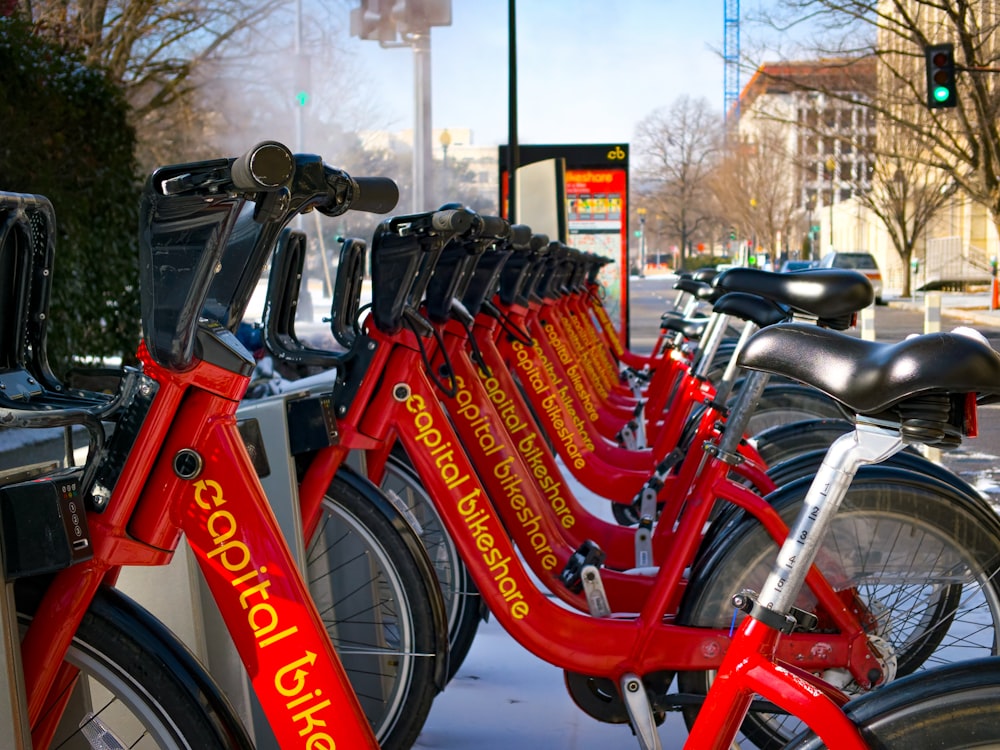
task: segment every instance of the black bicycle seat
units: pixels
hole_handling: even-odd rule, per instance
[[[780,273],[738,267],[728,269],[716,276],[712,283],[716,288],[731,292],[737,291],[758,295],[790,307],[796,312],[817,317],[822,324],[841,330],[850,326],[854,314],[873,303],[874,295],[870,282],[862,273],[848,269],[812,269],[796,272]]]
[[[757,295],[738,292],[729,292],[720,297],[713,306],[713,311],[735,317],[747,321],[751,321],[761,328],[789,320],[791,316],[790,311],[771,300]]]
[[[878,343],[806,324],[788,323],[762,329],[751,338],[740,353],[739,362],[743,367],[785,376],[815,387],[859,414],[879,414],[908,399],[924,394],[1000,393],[1000,355],[988,345],[971,336],[953,332],[918,335],[897,343]]]

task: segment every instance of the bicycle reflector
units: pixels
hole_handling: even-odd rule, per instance
[[[927,85],[927,105],[929,109],[950,108],[957,106],[956,69],[954,57],[954,45],[950,43],[927,46],[925,50]]]

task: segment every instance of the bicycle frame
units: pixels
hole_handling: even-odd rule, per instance
[[[809,490],[795,527],[782,546],[770,576],[762,587],[761,601],[755,604],[735,636],[731,647],[685,744],[685,750],[721,750],[730,747],[747,712],[754,694],[758,694],[801,719],[835,750],[867,750],[868,746],[857,728],[842,711],[847,698],[804,671],[787,664],[779,664],[777,655],[781,636],[777,623],[785,619],[802,585],[802,567],[810,565],[850,483],[859,466],[883,460],[904,447],[899,432],[879,426],[860,424],[855,432],[839,438],[831,447]]]
[[[100,448],[88,461],[80,494],[87,498],[92,557],[55,573],[20,644],[26,711],[35,748],[47,747],[65,708],[78,673],[64,659],[85,612],[102,586],[113,586],[123,566],[167,564],[184,536],[192,549],[235,644],[272,729],[282,748],[378,747],[268,502],[236,425],[235,413],[253,370],[253,359],[226,325],[241,316],[260,271],[282,227],[298,210],[314,207],[336,216],[356,201],[361,209],[385,212],[395,201],[396,187],[380,177],[356,181],[311,155],[292,156],[283,145],[266,141],[240,158],[161,168],[149,180],[142,205],[141,262],[144,342],[138,348],[142,371],[127,371],[113,405],[88,416],[91,423],[114,414],[118,424],[106,446],[100,428],[92,437]],[[290,198],[294,176],[295,200],[272,201],[277,191]]]
[[[374,737],[340,664],[270,508],[236,426],[235,411],[247,383],[249,370],[239,374],[204,360],[182,375],[160,368],[142,351],[142,361],[155,395],[138,441],[144,448],[131,454],[107,512],[91,520],[94,559],[62,571],[51,585],[23,642],[22,653],[29,715],[36,747],[43,747],[59,716],[45,711],[71,676],[62,661],[76,626],[99,586],[112,584],[122,566],[165,564],[177,547],[182,533],[192,548],[253,683],[254,689],[282,747],[377,747]]]

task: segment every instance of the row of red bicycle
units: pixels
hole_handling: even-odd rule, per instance
[[[982,497],[960,479],[908,450],[915,443],[949,446],[974,433],[975,401],[1000,391],[1000,355],[968,332],[925,335],[887,346],[840,333],[873,298],[865,277],[839,269],[779,274],[740,268],[678,284],[712,315],[664,314],[662,341],[647,355],[622,350],[600,301],[599,271],[605,260],[461,206],[386,218],[371,237],[371,303],[362,305],[369,242],[343,242],[326,344],[296,333],[296,311],[308,240],[287,226],[301,212],[392,211],[397,196],[391,180],[350,177],[321,160],[267,141],[242,156],[162,167],[143,189],[140,254],[143,328],[139,367],[122,370],[112,396],[60,382],[45,360],[45,307],[54,257],[54,212],[42,197],[0,193],[2,305],[13,324],[4,340],[0,417],[10,427],[84,426],[90,449],[83,466],[27,466],[0,486],[7,596],[5,601],[11,746],[50,748],[78,735],[92,747],[252,747],[254,743],[220,687],[163,626],[114,588],[123,566],[165,564],[184,538],[191,547],[279,747],[410,747],[436,695],[459,668],[485,608],[524,648],[564,670],[573,701],[598,720],[629,724],[641,748],[657,748],[664,712],[682,710],[691,732],[686,748],[730,748],[738,732],[758,747],[968,747],[997,738],[1000,519]],[[270,266],[269,293],[260,328],[242,323],[259,277]],[[586,510],[567,474],[614,506],[614,524]]]

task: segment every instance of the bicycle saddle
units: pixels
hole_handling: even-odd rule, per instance
[[[673,288],[696,296],[704,290],[709,289],[710,285],[706,282],[697,280],[691,277],[682,277],[674,284]]]
[[[687,318],[670,316],[668,317],[661,317],[661,328],[662,330],[680,334],[688,339],[697,339],[701,337],[708,323],[709,318]]]
[[[815,387],[859,414],[875,415],[887,411],[909,399],[926,394],[1000,393],[1000,355],[988,345],[970,336],[955,332],[924,334],[891,344],[868,341],[807,324],[788,323],[763,329],[750,338],[739,356],[739,362],[743,367],[785,376]]]
[[[784,273],[771,272],[748,268],[731,268],[720,273],[712,283],[715,288],[730,292],[744,292],[758,295],[790,307],[797,312],[817,317],[822,325],[841,330],[851,326],[855,313],[873,303],[874,295],[870,282],[863,274],[849,269],[812,269],[804,271]]]
[[[713,307],[713,311],[753,322],[759,327],[764,328],[790,319],[791,315],[788,309],[767,298],[757,295],[739,292],[730,292],[720,297]]]

